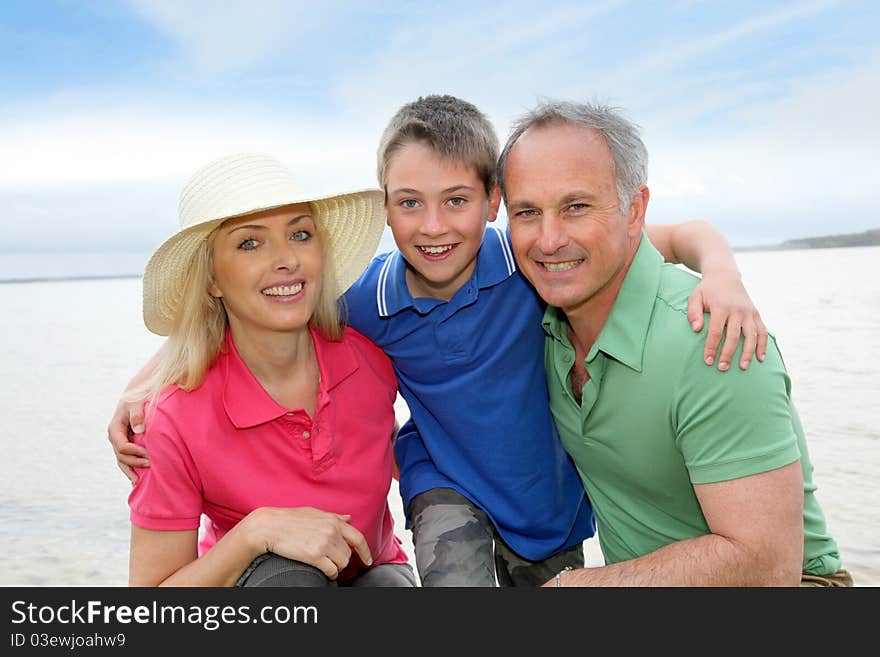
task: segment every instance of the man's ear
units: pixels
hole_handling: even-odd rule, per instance
[[[628,216],[627,231],[630,236],[634,238],[640,236],[644,226],[647,206],[650,198],[650,193],[647,186],[642,185],[639,189],[638,193],[632,196]]]
[[[488,204],[488,210],[487,221],[491,222],[496,220],[499,211],[501,200],[501,194],[500,187],[496,184],[489,193]]]

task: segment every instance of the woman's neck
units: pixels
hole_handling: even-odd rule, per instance
[[[313,339],[307,327],[293,332],[282,332],[262,331],[258,334],[240,327],[230,327],[232,339],[241,358],[269,395],[281,406],[292,409],[303,408],[311,417],[314,412],[320,375]]]

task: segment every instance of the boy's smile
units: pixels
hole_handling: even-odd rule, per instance
[[[474,167],[443,158],[424,142],[413,142],[403,146],[391,157],[386,186],[388,223],[398,247],[408,264],[407,285],[413,297],[429,297],[449,300],[472,275],[487,222],[495,220],[501,196],[496,188],[488,198],[484,184]]]

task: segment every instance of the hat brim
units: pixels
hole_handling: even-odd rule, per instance
[[[152,255],[145,268],[143,278],[143,318],[148,329],[157,335],[166,336],[170,334],[175,323],[183,296],[187,274],[198,247],[217,226],[230,219],[280,207],[306,202],[312,205],[316,222],[321,226],[325,241],[324,249],[332,263],[337,297],[342,296],[360,276],[376,253],[385,225],[384,192],[380,189],[366,189],[319,197],[280,197],[243,212],[216,218],[207,217],[199,223],[180,230],[161,244]]]

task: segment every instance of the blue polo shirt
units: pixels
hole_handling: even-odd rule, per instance
[[[406,509],[416,495],[439,486],[455,489],[487,513],[504,541],[523,558],[539,561],[585,540],[594,534],[593,513],[577,471],[562,445],[550,414],[543,360],[544,333],[541,325],[545,305],[518,271],[506,231],[489,226],[479,251],[474,273],[449,301],[412,297],[405,282],[406,262],[398,250],[376,257],[345,297],[351,326],[377,344],[391,359],[414,423],[408,421],[399,435],[394,449],[400,470],[400,492]]]

